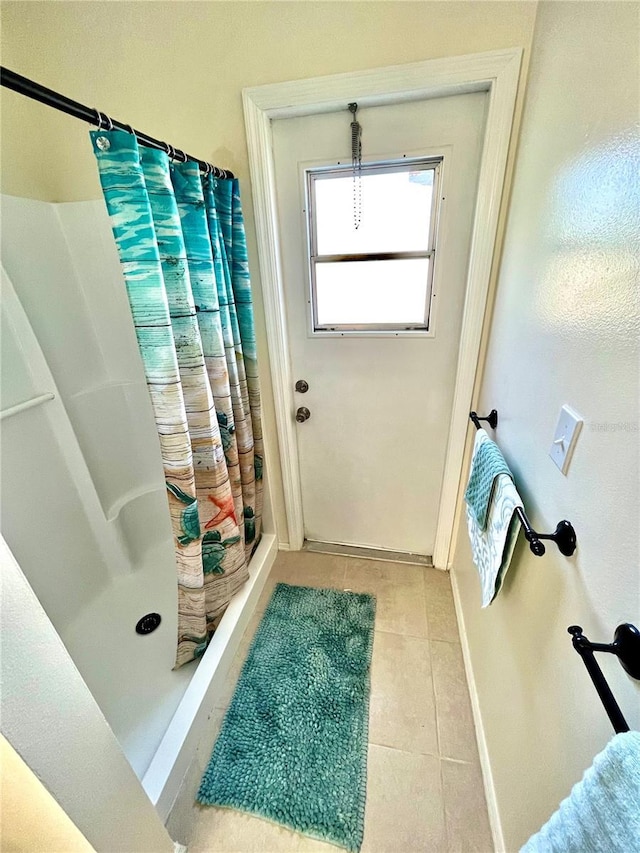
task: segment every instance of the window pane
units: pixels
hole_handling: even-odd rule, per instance
[[[424,325],[430,259],[420,259],[319,263],[315,265],[316,279],[317,322],[318,326],[377,324],[391,324]]]
[[[362,213],[359,229],[354,228],[354,180],[351,172],[339,177],[315,178],[315,204],[314,211],[318,254],[346,254],[375,252],[428,251],[434,170],[430,168],[413,171],[406,170],[389,173],[363,173],[361,179]]]

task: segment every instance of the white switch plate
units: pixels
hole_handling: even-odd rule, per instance
[[[554,440],[549,452],[551,458],[564,475],[566,473],[583,421],[582,417],[565,404],[561,410],[554,436]]]

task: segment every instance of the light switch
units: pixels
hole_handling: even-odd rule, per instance
[[[583,421],[582,417],[565,404],[561,410],[549,455],[562,473],[566,473]]]

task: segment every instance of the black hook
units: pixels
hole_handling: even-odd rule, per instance
[[[488,416],[478,416],[475,411],[471,411],[469,416],[477,429],[481,428],[479,421],[487,421],[490,427],[495,430],[498,424],[498,413],[496,409],[492,409]]]

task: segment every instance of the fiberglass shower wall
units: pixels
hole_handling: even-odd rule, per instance
[[[2,338],[2,410],[53,390],[57,399],[5,418],[2,424],[2,533],[140,777],[144,773],[193,674],[194,663],[174,672],[177,621],[177,596],[173,546],[158,440],[117,254],[103,201],[54,204],[4,196],[2,200],[3,319]],[[142,615],[156,611],[163,617],[159,629],[147,636],[136,635],[135,624]]]

